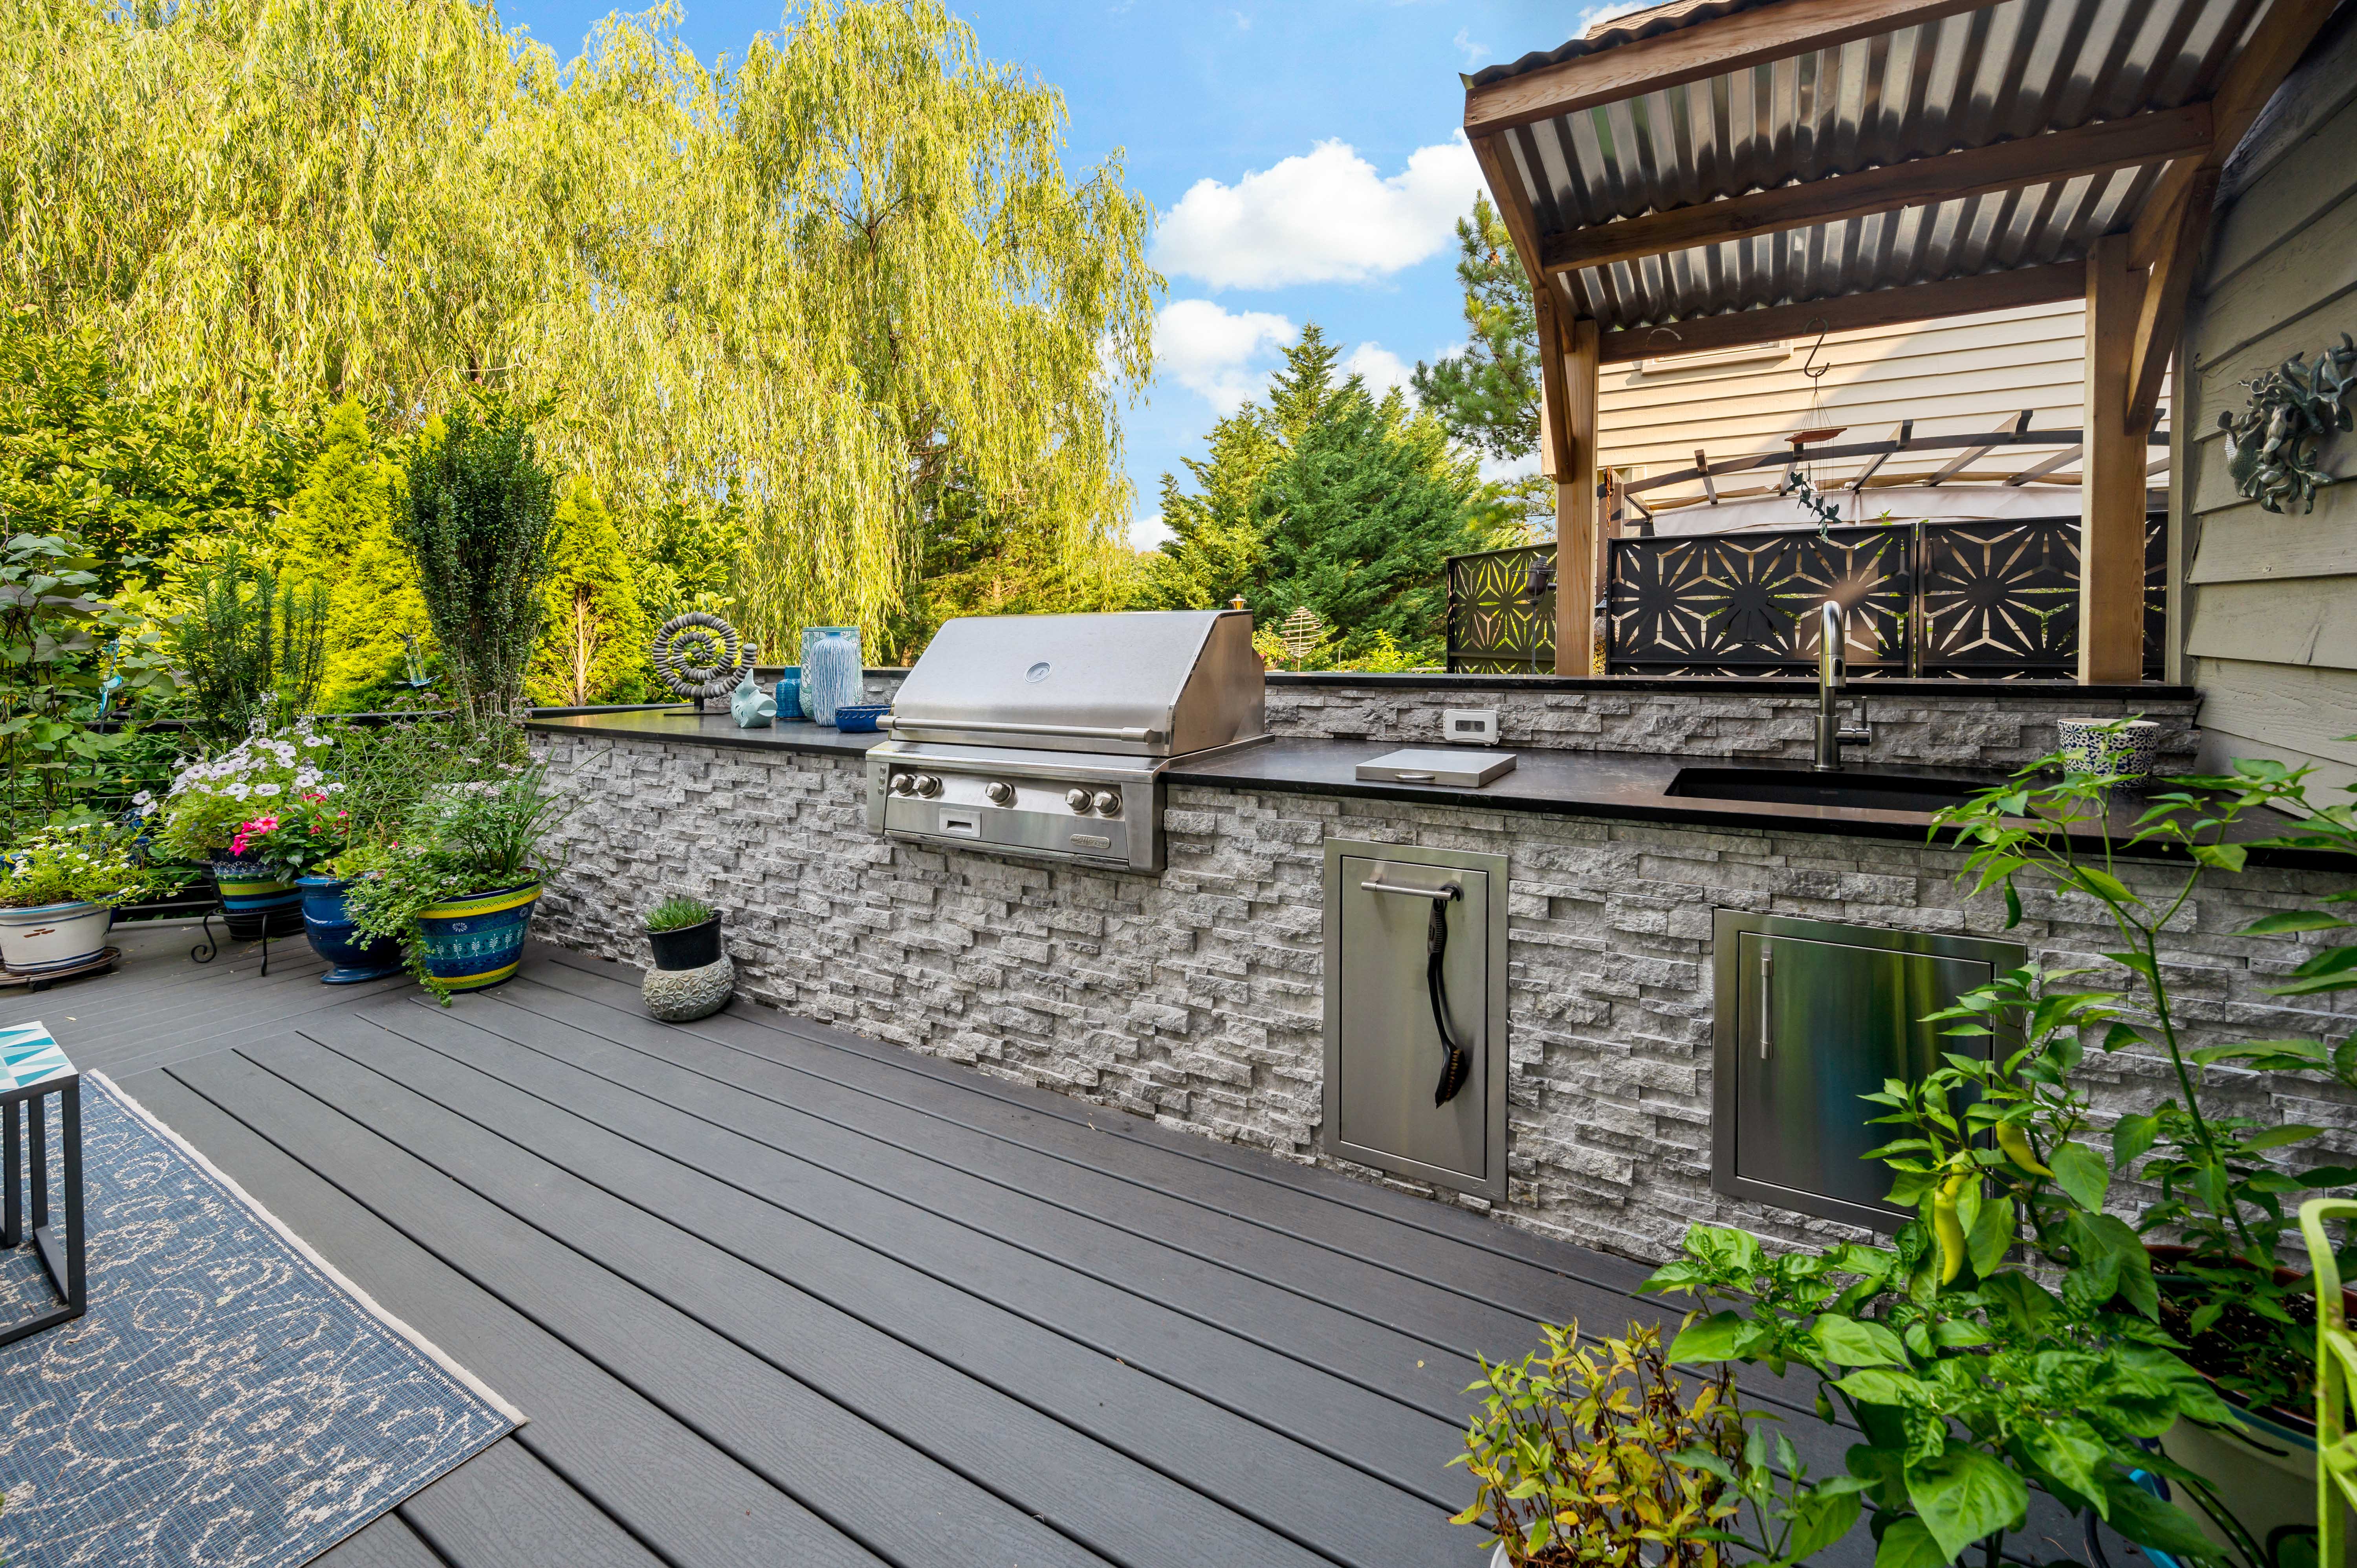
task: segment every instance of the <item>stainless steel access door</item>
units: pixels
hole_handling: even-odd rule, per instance
[[[1505,1197],[1505,1046],[1506,861],[1504,856],[1329,840],[1326,847],[1326,1064],[1323,1140],[1329,1154],[1396,1174],[1500,1199]],[[1447,1053],[1435,1023],[1427,977],[1427,933],[1434,900],[1421,894],[1454,886],[1459,896],[1444,901],[1449,929],[1442,976],[1451,1032],[1471,1055],[1470,1074],[1457,1095],[1442,1106],[1433,1104]]]
[[[1989,1038],[1949,1036],[1920,1020],[2028,959],[2019,944],[1721,911],[1715,918],[1716,1063],[1713,1186],[1723,1193],[1889,1232],[1909,1217],[1883,1200],[1892,1179],[1887,1166],[1861,1156],[1904,1133],[1868,1122],[1885,1111],[1860,1099],[1892,1078],[1917,1079],[1936,1067],[1943,1052],[1986,1055]]]

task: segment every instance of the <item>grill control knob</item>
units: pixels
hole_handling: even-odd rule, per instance
[[[906,796],[911,793],[914,788],[913,776],[904,772],[897,772],[891,775],[889,781],[889,788],[895,794]]]
[[[1065,798],[1070,808],[1076,812],[1085,813],[1091,810],[1094,798],[1087,789],[1076,787],[1067,791]]]
[[[1105,815],[1117,815],[1122,808],[1121,796],[1114,789],[1099,790],[1093,797],[1093,803],[1098,813]]]
[[[984,791],[986,799],[993,804],[1006,806],[1012,803],[1016,796],[1016,790],[1014,785],[1003,780],[992,780],[985,784]]]
[[[942,782],[937,777],[927,774],[914,776],[913,784],[914,789],[919,795],[929,799],[939,795],[942,789]]]

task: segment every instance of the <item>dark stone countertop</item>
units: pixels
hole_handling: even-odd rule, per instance
[[[1480,789],[1358,780],[1356,764],[1404,747],[1400,743],[1281,738],[1190,763],[1181,759],[1162,775],[1170,784],[1369,799],[1486,811],[1550,813],[1695,828],[1803,832],[1924,843],[1932,822],[1924,812],[1718,800],[1667,793],[1682,767],[1752,768],[1810,775],[1804,764],[1719,757],[1686,757],[1505,746],[1518,757],[1516,769]],[[528,721],[529,729],[759,751],[783,751],[858,757],[886,737],[880,734],[847,734],[804,722],[741,730],[726,712],[694,715],[673,706],[551,714]],[[2255,849],[2251,864],[2357,874],[2349,858],[2307,851]],[[1994,783],[2004,776],[1950,768],[1855,768],[1848,771]],[[2273,836],[2295,825],[2289,817],[2260,811],[2238,825],[2228,837],[2242,843]],[[2108,827],[2115,842],[2128,838],[2144,800],[2125,793],[2114,804]],[[2133,858],[2183,861],[2182,855],[2144,849]],[[2100,847],[2098,834],[2073,834],[2085,846]]]

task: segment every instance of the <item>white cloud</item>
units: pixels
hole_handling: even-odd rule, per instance
[[[1379,401],[1393,388],[1401,388],[1414,401],[1409,381],[1413,367],[1373,340],[1359,344],[1342,362],[1343,372],[1361,375],[1370,393]]]
[[[1473,41],[1469,28],[1460,27],[1453,39],[1453,46],[1464,56],[1468,69],[1476,69],[1483,64],[1491,52],[1490,44]]]
[[[1163,542],[1175,537],[1174,531],[1163,521],[1162,515],[1158,512],[1148,516],[1133,518],[1127,535],[1129,547],[1137,552],[1157,549]]]
[[[1452,141],[1417,149],[1399,174],[1385,177],[1346,143],[1334,139],[1265,170],[1247,173],[1232,186],[1207,177],[1192,186],[1160,226],[1154,262],[1165,273],[1196,278],[1215,288],[1270,288],[1306,283],[1367,281],[1423,262],[1448,242],[1454,220],[1468,209],[1482,178],[1469,145],[1459,134]]]
[[[1172,302],[1157,313],[1153,341],[1157,372],[1173,375],[1182,386],[1201,395],[1223,416],[1263,390],[1275,352],[1297,340],[1300,329],[1284,316],[1264,312],[1229,312],[1209,300],[1193,299]]]

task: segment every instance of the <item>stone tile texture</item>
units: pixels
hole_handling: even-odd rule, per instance
[[[1840,1237],[1846,1228],[1717,1196],[1709,1188],[1712,1082],[1711,916],[1718,907],[1924,931],[2004,935],[1998,897],[1968,898],[1957,854],[1904,843],[1782,832],[1707,830],[1193,787],[1169,789],[1168,871],[1159,877],[1047,865],[886,842],[866,828],[862,765],[844,758],[538,735],[533,740],[583,804],[564,831],[570,860],[541,904],[541,934],[584,951],[646,962],[640,913],[668,892],[694,893],[726,908],[740,992],[785,1010],[1216,1138],[1321,1165],[1323,841],[1329,837],[1500,853],[1510,859],[1510,1196],[1495,1211],[1504,1220],[1649,1262],[1667,1256],[1690,1221],[1736,1224],[1785,1243]],[[2214,879],[2176,921],[2171,972],[2193,1043],[2347,1030],[2342,998],[2291,1008],[2259,994],[2315,938],[2237,936],[2248,920],[2350,886],[2349,877],[2261,869]],[[2329,1126],[2326,1148],[2357,1158],[2357,1098],[2312,1079],[2213,1070],[2211,1101],[2220,1111]],[[2031,890],[2016,937],[2050,964],[2097,964],[2118,941],[2092,905]],[[2106,1119],[2169,1093],[2164,1060],[2092,1053],[2085,1073]],[[1630,702],[1598,723],[1688,726],[1698,747],[1722,703]],[[2037,750],[2041,723],[2007,706],[1983,711],[1989,750]],[[2168,868],[2128,865],[2123,877],[2155,897],[2175,886]],[[1577,716],[1542,702],[1517,712],[1529,725]],[[1406,725],[1407,709],[1367,723]]]

